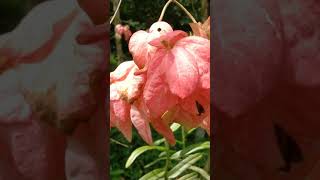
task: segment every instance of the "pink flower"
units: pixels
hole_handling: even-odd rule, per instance
[[[196,106],[196,101],[200,102],[202,97],[202,99],[209,99],[210,79],[210,49],[209,40],[195,36],[189,36],[188,38],[186,33],[182,31],[174,31],[162,36],[161,37],[150,42],[150,44],[157,48],[156,52],[155,52],[147,71],[147,77],[148,77],[144,91],[144,99],[148,107],[152,113],[158,116],[164,113],[178,104],[188,110],[194,110]],[[189,104],[183,101],[190,101],[191,107],[187,108],[184,104]],[[204,101],[201,106],[204,106],[211,103]],[[196,114],[196,111],[192,111]]]
[[[157,22],[152,25],[149,32],[141,31],[134,33],[129,42],[129,49],[133,56],[134,62],[140,69],[136,69],[133,75],[138,76],[144,75],[146,77],[143,88],[139,93],[141,96],[131,106],[127,104],[120,105],[124,111],[123,116],[127,118],[126,128],[122,129],[129,129],[129,117],[131,114],[131,121],[133,122],[133,114],[143,120],[142,122],[150,122],[156,131],[165,137],[171,145],[175,143],[175,138],[169,126],[172,122],[177,122],[188,128],[202,126],[209,132],[210,122],[210,45],[210,41],[205,38],[197,36],[188,36],[184,31],[173,31],[170,25],[164,22]],[[120,77],[127,73],[124,67],[124,71],[119,71]],[[135,109],[129,115],[129,109]]]
[[[117,24],[115,27],[116,36],[120,38],[123,36],[125,37],[123,38],[127,41],[129,41],[129,40],[132,35],[132,33],[129,26],[127,25],[124,26],[120,24]]]
[[[133,59],[136,64],[140,69],[144,68],[149,59],[151,59],[154,52],[156,48],[148,44],[150,41],[156,38],[160,37],[160,36],[173,31],[171,26],[168,23],[164,22],[155,22],[150,28],[148,32],[146,31],[141,30],[134,33],[130,39],[129,44],[129,50],[133,57]]]
[[[111,126],[116,127],[121,131],[128,141],[131,141],[132,137],[132,127],[131,123],[133,123],[136,128],[141,136],[147,143],[151,144],[152,142],[151,132],[148,120],[142,112],[141,106],[138,100],[142,92],[142,89],[145,82],[145,74],[138,75],[134,75],[138,68],[133,61],[126,61],[121,64],[117,67],[115,71],[111,72],[110,77],[110,122]]]

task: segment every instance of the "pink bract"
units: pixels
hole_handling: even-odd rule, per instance
[[[141,105],[139,103],[138,99],[141,95],[143,86],[145,82],[145,74],[137,75],[133,74],[138,70],[138,68],[133,61],[126,61],[119,65],[116,70],[110,73],[110,116],[111,126],[116,127],[121,131],[128,141],[131,141],[132,137],[132,127],[131,123],[133,123],[136,128],[141,136],[147,143],[151,144],[152,140],[151,133],[148,121],[145,117],[147,116],[142,113]]]
[[[141,30],[134,33],[131,37],[129,43],[129,50],[133,57],[133,59],[136,64],[140,69],[144,68],[147,63],[149,59],[151,59],[153,52],[154,54],[155,48],[147,43],[156,38],[160,37],[160,36],[173,31],[172,27],[167,23],[165,22],[155,22],[150,28],[148,32],[146,31]]]
[[[157,114],[163,114],[165,109],[170,109],[175,103],[163,98],[159,98],[159,93],[154,93],[159,88],[169,96],[175,96],[180,101],[196,93],[196,89],[200,88],[201,89],[210,89],[210,80],[209,76],[210,72],[210,49],[209,40],[200,37],[192,36],[187,37],[183,31],[174,31],[162,36],[161,37],[150,42],[150,44],[157,48],[153,58],[149,66],[147,74],[148,77],[144,91],[144,98],[150,110]],[[161,109],[151,105],[155,101],[165,107]]]

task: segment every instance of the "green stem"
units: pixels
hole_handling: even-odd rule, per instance
[[[182,150],[186,149],[185,148],[185,144],[186,140],[185,141],[186,136],[185,135],[185,131],[184,127],[181,127],[182,143]]]
[[[168,180],[168,172],[170,160],[170,154],[169,156],[170,147],[168,142],[166,141],[165,140],[166,154],[166,163],[164,169],[165,167],[165,172],[164,176],[165,180]]]
[[[111,142],[115,143],[124,147],[129,148],[129,146],[118,141],[112,138],[110,138]]]
[[[210,174],[210,153],[209,153],[207,161],[205,165],[204,170]]]

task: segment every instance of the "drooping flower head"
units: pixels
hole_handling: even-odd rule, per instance
[[[135,117],[145,120],[140,122],[151,123],[155,130],[166,138],[170,144],[175,144],[175,139],[173,133],[169,127],[171,123],[175,122],[179,123],[188,128],[191,128],[200,126],[204,128],[209,132],[210,122],[210,41],[206,38],[199,36],[189,36],[186,32],[178,30],[174,31],[170,25],[165,22],[156,22],[150,27],[149,31],[138,31],[132,35],[129,44],[129,49],[133,57],[133,60],[137,67],[134,74],[135,76],[144,75],[145,79],[143,89],[139,92],[140,96],[132,105],[131,107],[127,107],[126,116],[128,119],[130,115],[132,123]],[[131,109],[130,114],[128,108]]]
[[[136,64],[140,69],[144,68],[146,64],[153,54],[156,49],[156,48],[150,45],[149,42],[154,39],[160,37],[160,36],[173,31],[172,27],[167,23],[165,22],[155,22],[150,28],[148,32],[146,31],[141,30],[134,33],[130,39],[129,44],[129,50],[133,57],[133,59]]]

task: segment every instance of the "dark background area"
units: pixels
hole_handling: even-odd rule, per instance
[[[21,20],[33,7],[39,3],[40,3],[46,0],[0,0],[0,34],[2,34],[11,31],[18,25]]]

